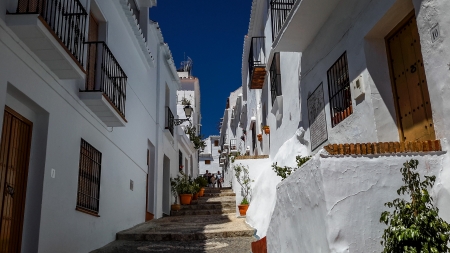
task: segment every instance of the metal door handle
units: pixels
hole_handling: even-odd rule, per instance
[[[14,194],[14,192],[15,192],[13,187],[8,184],[6,186],[6,192],[11,195],[12,198]]]

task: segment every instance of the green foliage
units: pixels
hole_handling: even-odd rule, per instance
[[[194,181],[195,183],[199,184],[200,187],[205,187],[209,184],[208,183],[206,178],[202,176],[198,176]]]
[[[232,164],[233,163],[235,162],[235,156],[231,156],[230,159]]]
[[[241,200],[241,205],[248,205],[249,203],[249,201],[245,198],[243,198],[242,202]]]
[[[389,226],[384,231],[381,243],[384,247],[383,253],[395,253],[399,252],[416,253],[435,253],[450,252],[448,246],[450,235],[450,225],[438,216],[438,208],[433,206],[432,199],[428,192],[428,188],[434,187],[436,176],[425,176],[425,180],[421,182],[420,175],[416,172],[418,164],[418,160],[411,160],[404,163],[404,167],[400,169],[405,184],[397,190],[397,195],[410,195],[410,201],[398,198],[384,205],[390,208],[394,207],[394,212],[384,211],[381,215],[380,222],[384,223]]]
[[[181,100],[181,104],[187,106],[187,105],[191,105],[191,101],[185,97],[184,96]]]
[[[311,156],[306,156],[304,157],[300,156],[296,156],[297,167],[295,168],[290,167],[286,166],[282,167],[278,166],[275,162],[272,166],[272,168],[276,174],[282,178],[282,180],[286,179],[291,173],[295,171],[299,168],[309,160],[311,159]]]
[[[197,131],[195,126],[189,125],[185,127],[185,132],[189,137],[191,141],[194,145],[195,149],[203,149],[207,146],[206,145],[205,141],[201,140],[204,138],[200,135],[197,135],[196,133]]]
[[[243,197],[247,202],[247,203],[250,201],[248,201],[251,197],[251,182],[253,182],[254,181],[250,179],[249,174],[249,170],[248,166],[245,166],[241,164],[237,164],[239,165],[234,165],[233,167],[237,181],[241,186],[241,193]]]
[[[174,197],[177,198],[177,195],[182,194],[191,194],[195,193],[196,187],[190,178],[185,174],[181,171],[179,176],[178,174],[176,178],[171,178],[171,190]]]

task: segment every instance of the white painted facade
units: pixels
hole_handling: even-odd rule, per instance
[[[220,145],[220,136],[212,135],[205,139],[204,139],[206,146],[202,152],[200,152],[199,159],[199,174],[203,176],[206,172],[206,170],[211,173],[217,173],[219,170],[223,175],[223,171],[221,167],[219,167],[219,161],[221,154],[218,152],[221,151]]]
[[[277,36],[272,41],[272,25],[270,3],[265,0],[253,0],[249,30],[244,42],[242,66],[242,113],[238,125],[241,131],[247,131],[246,142],[252,144],[252,129],[256,129],[256,134],[262,133],[261,126],[266,125],[270,126],[270,135],[262,134],[263,140],[257,141],[255,151],[250,144],[249,155],[269,154],[267,161],[245,160],[254,176],[253,195],[246,221],[256,229],[258,236],[267,238],[269,252],[377,252],[382,250],[379,243],[384,226],[378,222],[381,214],[385,209],[384,203],[397,197],[396,191],[401,185],[399,169],[407,159],[419,159],[421,174],[435,174],[438,180],[432,191],[435,203],[440,210],[440,216],[449,222],[450,191],[447,145],[449,134],[446,122],[450,119],[446,101],[448,90],[450,53],[448,39],[450,32],[449,2],[444,0],[340,0],[334,1],[300,0],[294,1],[291,9]],[[415,15],[420,39],[420,46],[432,112],[432,123],[437,139],[441,140],[443,152],[384,156],[330,157],[321,147],[328,144],[383,142],[393,142],[400,141],[386,42],[386,38],[409,15]],[[345,51],[347,55],[353,113],[333,127],[331,113],[327,71]],[[316,149],[311,150],[311,134],[307,102],[308,98],[320,84],[323,84],[327,133],[327,140]],[[266,59],[266,76],[262,89],[249,89],[250,78],[248,72],[251,37],[265,36],[265,44],[259,51]],[[280,165],[295,166],[295,155],[313,155],[314,159],[275,187],[279,179],[269,166],[275,161]],[[272,104],[270,69],[275,53],[280,53],[281,94]],[[224,115],[220,139],[227,137],[231,120],[227,109]],[[362,83],[363,89],[354,88],[357,78]],[[239,187],[232,186],[235,191],[240,192]]]
[[[156,4],[156,0],[140,0],[135,2],[141,14],[138,23],[126,0],[99,1],[95,0],[80,0],[87,14],[93,13],[100,24],[99,39],[104,41],[127,76],[125,118],[120,117],[113,105],[106,103],[103,96],[86,98],[87,93],[83,92],[86,83],[85,62],[78,66],[61,44],[41,22],[35,14],[14,15],[17,5],[17,0],[0,1],[0,109],[0,125],[2,125],[5,105],[11,108],[33,122],[33,128],[22,240],[22,252],[88,252],[115,240],[115,233],[145,221],[146,212],[152,213],[156,219],[170,213],[170,206],[173,202],[169,179],[177,175],[179,150],[183,149],[190,158],[188,167],[194,169],[198,155],[193,153],[191,144],[180,127],[175,127],[173,135],[166,127],[166,106],[177,112],[177,91],[180,87],[180,82],[168,45],[164,42],[158,23],[148,20],[148,9]],[[81,138],[102,153],[100,186],[99,217],[76,211]],[[61,63],[53,62],[38,46],[51,48]],[[117,123],[112,123],[94,108],[93,103],[103,107]],[[28,40],[27,36],[33,36],[33,31],[40,31],[41,39]],[[133,189],[129,186],[133,180]]]

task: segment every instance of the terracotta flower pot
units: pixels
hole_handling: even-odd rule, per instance
[[[244,204],[246,205],[238,205],[239,212],[241,216],[245,216],[247,211],[249,207],[249,204]]]
[[[193,195],[192,201],[193,200],[197,200],[199,196],[199,192],[198,192],[194,194]]]
[[[257,135],[258,141],[262,141],[262,134],[259,134]]]
[[[192,194],[180,194],[180,201],[182,205],[189,205],[192,199]]]
[[[268,127],[264,128],[265,135],[266,134],[270,134],[270,129],[271,128]]]
[[[199,195],[197,196],[201,197],[205,195],[204,194],[205,189],[206,188],[202,187],[199,192]]]
[[[172,204],[171,206],[171,210],[174,211],[179,211],[181,209],[181,205],[179,204]]]

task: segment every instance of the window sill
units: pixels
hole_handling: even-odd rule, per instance
[[[80,211],[80,212],[88,214],[96,217],[100,217],[100,215],[97,215],[99,214],[92,211],[90,211],[88,210],[77,206],[75,210]]]

